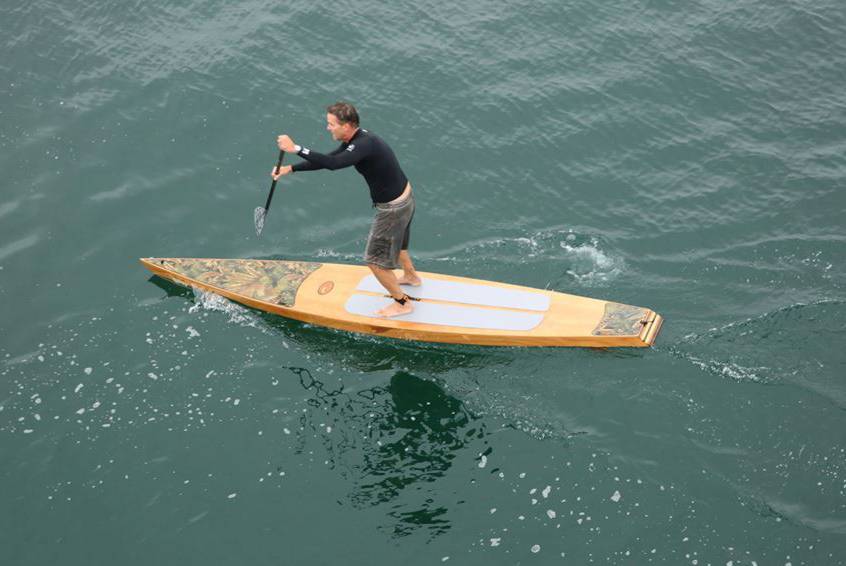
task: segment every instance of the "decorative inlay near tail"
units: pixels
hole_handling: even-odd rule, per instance
[[[646,318],[649,313],[649,309],[611,302],[605,304],[605,312],[597,327],[593,330],[592,334],[598,336],[618,336],[639,335],[643,328]]]

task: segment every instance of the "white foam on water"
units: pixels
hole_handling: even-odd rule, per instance
[[[568,259],[573,263],[567,273],[582,283],[586,284],[597,283],[603,283],[613,280],[621,274],[624,266],[622,259],[611,256],[601,249],[598,241],[594,238],[589,241],[579,244],[574,244],[567,240],[560,242],[560,246],[567,254]]]
[[[773,380],[767,377],[766,373],[769,368],[761,366],[759,367],[745,367],[735,363],[716,360],[703,361],[693,356],[688,355],[687,358],[691,363],[703,370],[716,375],[724,376],[737,381],[749,381],[757,383],[767,383]]]
[[[188,524],[192,524],[200,520],[209,514],[209,511],[205,511],[196,515],[188,520]]]
[[[623,260],[603,250],[599,239],[593,236],[579,235],[572,231],[555,228],[543,230],[523,236],[496,238],[466,242],[429,254],[421,254],[428,261],[467,262],[476,262],[489,259],[500,264],[515,264],[522,265],[539,261],[563,264],[565,273],[585,284],[605,283],[619,276],[624,268]]]
[[[229,316],[229,321],[244,326],[258,329],[267,334],[272,334],[262,322],[259,316],[252,312],[248,309],[217,294],[191,287],[195,298],[195,304],[188,309],[188,313],[195,313],[202,310],[221,312]]]
[[[341,253],[331,249],[326,249],[320,248],[312,256],[319,258],[327,258],[340,260],[344,260],[344,262],[360,262],[361,258],[360,254],[348,253]]]

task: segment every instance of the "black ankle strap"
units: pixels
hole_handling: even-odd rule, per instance
[[[413,297],[412,297],[404,293],[403,297],[402,297],[398,299],[394,297],[389,295],[392,299],[401,305],[405,305],[409,300],[414,301],[418,301],[421,299]]]

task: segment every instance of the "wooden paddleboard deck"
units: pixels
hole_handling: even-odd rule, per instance
[[[366,266],[295,261],[175,258],[141,258],[141,263],[156,275],[183,285],[215,293],[250,307],[313,324],[355,332],[419,341],[501,346],[646,347],[654,343],[662,324],[662,317],[650,309],[527,287],[454,276],[420,272],[423,283],[420,287],[403,286],[407,293],[419,299],[412,314],[394,318],[379,318],[372,313],[391,301]]]

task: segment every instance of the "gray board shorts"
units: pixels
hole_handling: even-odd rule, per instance
[[[376,211],[371,227],[366,246],[364,259],[366,263],[373,264],[386,269],[394,269],[399,268],[398,258],[400,251],[408,249],[410,234],[410,227],[415,209],[413,192],[407,198],[397,203],[377,203],[373,205]]]

